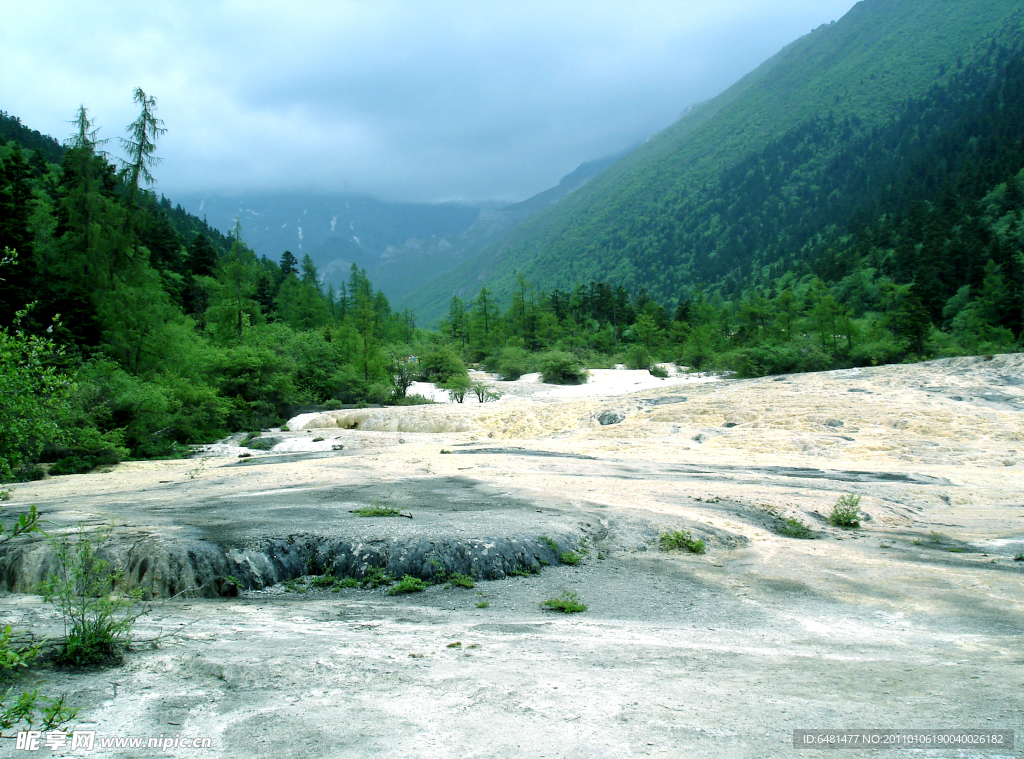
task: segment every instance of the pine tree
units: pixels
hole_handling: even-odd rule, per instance
[[[280,266],[280,270],[282,281],[290,276],[298,273],[298,261],[294,255],[289,250],[285,250],[281,257]]]
[[[128,159],[121,161],[122,167],[121,177],[129,191],[129,203],[134,204],[141,181],[151,185],[156,181],[149,169],[163,160],[154,156],[157,138],[166,132],[161,119],[155,117],[156,100],[151,96],[147,96],[141,88],[136,88],[133,95],[134,102],[142,107],[140,116],[126,129],[129,139],[122,138],[121,143],[128,155]]]

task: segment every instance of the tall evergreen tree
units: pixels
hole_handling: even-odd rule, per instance
[[[134,102],[142,107],[137,119],[127,128],[128,138],[122,138],[121,143],[128,156],[127,160],[122,161],[121,178],[129,190],[129,203],[135,203],[141,181],[151,185],[155,180],[149,169],[163,160],[154,155],[156,147],[156,139],[166,132],[162,120],[155,117],[156,99],[148,95],[140,88],[135,88],[133,95]]]

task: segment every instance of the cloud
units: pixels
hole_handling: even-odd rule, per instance
[[[90,3],[33,2],[8,15],[0,35],[0,65],[7,74],[0,106],[33,127],[62,138],[79,103],[87,105],[108,137],[116,137],[134,116],[130,92],[138,85],[154,96],[169,132],[159,145],[158,189],[166,193],[301,190],[368,193],[382,198],[423,201],[521,199],[550,186],[579,163],[630,147],[671,123],[688,104],[713,96],[795,38],[846,13],[854,0],[690,0],[602,2],[512,0],[316,2],[211,2],[129,4],[94,0]]]

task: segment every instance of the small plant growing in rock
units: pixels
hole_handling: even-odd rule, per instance
[[[784,536],[799,539],[808,539],[813,537],[813,532],[806,524],[794,518],[789,518],[780,524],[777,529],[778,533]]]
[[[481,609],[489,607],[490,603],[489,602],[485,600],[480,600],[482,601],[477,602],[476,607]]]
[[[19,640],[20,636],[8,624],[0,633],[0,738],[4,731],[17,727],[47,731],[58,729],[77,715],[78,711],[65,705],[64,696],[51,698],[40,695],[38,688],[15,695],[15,688],[8,685],[21,671],[28,668],[36,659],[40,650],[38,645],[26,645]],[[33,506],[30,511],[19,514],[18,519],[9,527],[0,521],[0,544],[26,533],[39,532],[37,509]]]
[[[568,565],[575,566],[580,564],[582,560],[582,556],[572,551],[559,554],[560,563]]]
[[[125,595],[114,591],[123,578],[123,571],[112,568],[108,561],[99,558],[98,550],[109,537],[111,530],[107,529],[96,540],[80,531],[76,540],[51,538],[56,568],[40,586],[40,593],[63,615],[64,637],[55,656],[59,662],[76,666],[89,666],[120,660],[124,650],[130,643],[130,634],[136,620],[147,611],[140,607],[141,589]]]
[[[586,611],[588,607],[581,600],[576,592],[567,590],[557,597],[545,600],[540,604],[541,608],[568,613],[574,613]]]
[[[449,587],[458,587],[467,589],[471,589],[475,587],[475,583],[472,577],[468,575],[459,573],[455,573],[449,576],[448,581]]]
[[[944,541],[944,536],[940,533],[936,531],[932,531],[928,537],[929,542],[933,544],[940,544]]]
[[[860,496],[853,494],[846,494],[840,498],[834,506],[828,517],[828,521],[835,526],[843,528],[856,528],[860,526],[860,512],[859,508]]]
[[[559,551],[559,547],[556,541],[546,536],[541,536],[540,540],[544,541],[553,552],[558,553]]]
[[[429,584],[418,578],[406,574],[403,578],[388,591],[388,595],[396,595],[420,592],[425,591]]]
[[[401,510],[375,503],[372,505],[349,511],[361,517],[399,517],[402,516]]]
[[[664,531],[659,538],[659,542],[662,548],[667,551],[674,550],[686,550],[692,553],[700,554],[704,554],[706,550],[706,546],[703,538],[694,538],[689,531],[676,531]]]
[[[1024,552],[1019,552],[1014,556],[1013,560],[1017,562],[1024,562]]]
[[[373,567],[360,583],[363,588],[375,588],[380,586],[389,585],[394,582],[394,578],[382,568],[378,567]]]
[[[340,585],[340,580],[329,573],[325,573],[324,575],[313,577],[309,584],[314,588],[322,590],[336,590]]]

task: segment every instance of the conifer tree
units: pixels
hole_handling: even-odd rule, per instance
[[[152,185],[155,181],[150,168],[163,160],[154,155],[156,147],[156,139],[166,132],[162,120],[155,117],[156,100],[137,87],[133,94],[134,102],[141,106],[142,110],[138,118],[127,127],[128,139],[121,138],[121,143],[128,155],[128,159],[121,162],[122,168],[121,177],[129,192],[129,202],[134,205],[141,181]]]

